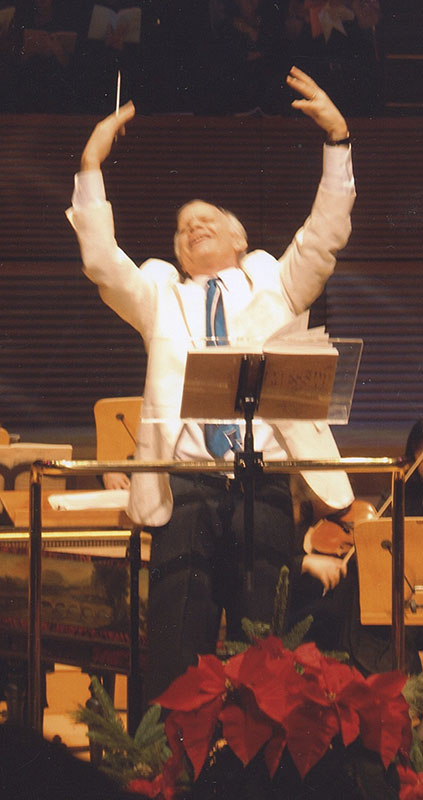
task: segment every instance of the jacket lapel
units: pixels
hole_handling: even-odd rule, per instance
[[[174,288],[183,319],[190,337],[200,346],[204,345],[205,329],[205,297],[203,288],[192,281],[188,280],[185,283],[175,284]]]

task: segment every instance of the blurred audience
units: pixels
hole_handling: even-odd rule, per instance
[[[377,33],[381,15],[380,0],[201,0],[90,0],[0,0],[0,101],[2,109],[10,112],[107,114],[114,109],[117,73],[122,71],[121,102],[133,99],[140,113],[232,114],[237,113],[292,114],[290,93],[285,87],[284,79],[292,63],[304,68],[330,95],[347,115],[375,113],[382,105],[381,72]]]
[[[76,0],[71,6],[67,0],[17,0],[13,17],[3,43],[3,49],[7,57],[9,73],[13,71],[14,78],[9,89],[8,110],[48,113],[70,113],[77,110],[77,99],[73,58],[77,38],[78,22],[78,8],[82,0]]]

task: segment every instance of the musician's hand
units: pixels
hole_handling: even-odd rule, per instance
[[[293,65],[287,77],[287,82],[289,86],[303,96],[303,99],[297,99],[292,102],[292,107],[300,110],[305,114],[310,117],[322,128],[326,131],[330,140],[334,141],[338,141],[348,137],[349,133],[347,124],[341,113],[325,92],[316,84],[314,80],[301,70]]]
[[[321,581],[324,589],[324,593],[337,586],[341,578],[346,576],[347,572],[347,564],[341,559],[331,556],[316,554],[308,554],[304,556],[302,564],[302,573],[308,573]]]
[[[109,490],[112,489],[130,489],[130,481],[125,473],[112,472],[108,472],[103,474],[103,482],[105,489]]]
[[[99,169],[101,165],[110,153],[114,140],[117,135],[125,135],[125,124],[131,120],[135,114],[135,108],[132,102],[130,101],[119,109],[117,113],[112,113],[96,125],[84,149],[81,159],[81,171]]]

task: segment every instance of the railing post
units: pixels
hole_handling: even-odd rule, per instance
[[[392,478],[392,627],[391,631],[392,651],[392,663],[393,669],[405,671],[405,640],[404,617],[404,473],[401,469],[393,471]]]
[[[28,621],[28,719],[30,726],[40,733],[42,732],[41,685],[41,572],[42,520],[41,516],[42,496],[42,468],[35,463],[31,466],[30,477],[30,527],[29,550]]]
[[[142,716],[143,692],[143,684],[140,666],[139,627],[139,572],[141,564],[141,556],[140,551],[141,543],[139,526],[134,526],[131,533],[129,545],[130,585],[130,647],[129,660],[130,664],[127,685],[127,727],[129,735],[134,736]]]

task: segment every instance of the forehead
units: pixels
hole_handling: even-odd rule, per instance
[[[184,206],[179,213],[177,221],[179,231],[191,220],[196,218],[217,219],[225,219],[225,215],[214,205],[201,201],[194,201]]]

